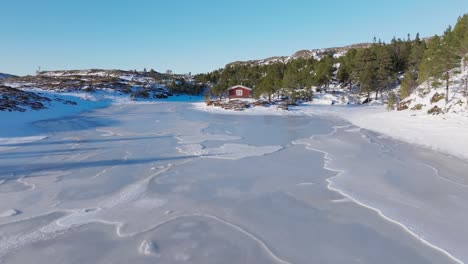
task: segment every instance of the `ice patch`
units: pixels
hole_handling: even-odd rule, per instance
[[[176,137],[180,144],[191,144],[202,143],[206,141],[221,141],[238,140],[242,138],[240,137],[227,135],[209,134],[200,134],[198,135],[180,135]]]
[[[98,132],[102,132],[101,136],[105,137],[118,136],[122,136],[121,134],[108,130],[97,128],[96,131]]]
[[[345,198],[339,199],[331,200],[332,203],[342,203],[347,202],[351,202],[353,201],[348,198],[346,196]]]
[[[425,169],[420,168],[421,164],[416,163],[401,150],[392,149],[391,143],[383,143],[377,140],[378,136],[367,134],[365,130],[358,131],[344,127],[335,127],[334,131],[328,135],[323,135],[292,141],[296,145],[305,145],[306,149],[324,153],[324,168],[337,173],[337,175],[327,179],[327,187],[343,196],[343,198],[330,201],[334,203],[353,202],[375,212],[385,220],[398,226],[427,246],[445,255],[457,263],[465,263],[456,255],[464,256],[463,246],[453,243],[455,234],[463,232],[463,227],[453,227],[459,223],[464,223],[465,215],[457,213],[466,211],[463,203],[455,203],[447,199],[440,198],[449,193],[457,193],[462,199],[466,194],[459,189],[465,187],[451,180],[443,179],[447,186],[440,183],[441,178],[437,169],[428,167],[434,171],[433,175],[427,174]],[[427,193],[431,193],[432,200],[417,191],[423,187]],[[441,221],[446,221],[444,215],[450,215],[451,219],[441,226]],[[399,189],[400,185],[404,185],[406,189]],[[366,160],[366,164],[361,164],[361,160]],[[355,176],[359,174],[359,180],[356,180]],[[425,205],[423,209],[416,205]],[[423,222],[419,219],[424,219],[424,225],[420,225]],[[404,174],[406,177],[397,177]]]
[[[147,209],[151,209],[158,208],[164,206],[167,202],[166,200],[160,199],[156,199],[144,198],[146,199],[141,199],[136,201],[134,204],[135,207]]]
[[[301,183],[295,184],[298,186],[308,186],[315,185],[315,183],[309,182],[303,182],[305,183]]]
[[[227,159],[236,160],[251,157],[261,156],[273,153],[282,149],[282,146],[263,146],[259,147],[243,144],[225,144],[220,147],[216,148],[205,148],[199,144],[190,144],[177,147],[180,153],[192,156],[199,156],[203,158]]]
[[[18,137],[0,138],[0,151],[4,151],[14,149],[18,147],[18,145],[35,142],[36,141],[42,140],[47,138],[47,136],[40,135],[38,136]]]
[[[176,261],[180,261],[185,262],[190,260],[191,259],[191,255],[184,253],[176,253],[174,257],[175,262]]]
[[[9,209],[1,213],[0,214],[0,218],[10,217],[15,216],[21,213],[19,212],[21,211],[14,209]]]

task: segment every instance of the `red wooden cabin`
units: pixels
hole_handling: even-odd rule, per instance
[[[252,89],[242,85],[237,85],[228,89],[228,93],[229,99],[244,98],[250,98],[252,97],[251,93]]]

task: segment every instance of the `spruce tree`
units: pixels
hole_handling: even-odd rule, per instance
[[[427,82],[428,89],[432,88],[431,87],[431,80],[433,77],[437,77],[438,72],[437,67],[438,67],[437,63],[437,55],[441,47],[441,40],[439,36],[435,35],[432,39],[430,39],[428,43],[427,48],[424,53],[422,61],[419,67],[419,71],[418,80],[419,83]]]
[[[408,70],[415,72],[416,72],[423,58],[424,53],[426,49],[426,45],[425,42],[420,40],[419,34],[418,32],[415,39],[412,43],[411,48],[411,52],[409,58],[408,66]]]
[[[377,69],[376,60],[376,56],[372,49],[366,48],[367,49],[362,49],[357,53],[356,57],[354,73],[358,80],[361,92],[367,93],[367,101],[370,101],[370,96],[371,92],[375,91],[376,85],[376,75]]]
[[[325,93],[326,91],[329,86],[333,76],[334,68],[334,61],[332,56],[327,56],[323,58],[318,62],[318,63],[315,76],[315,82],[319,85],[323,87],[324,87]]]
[[[395,77],[394,64],[392,58],[391,48],[388,46],[380,44],[373,47],[376,55],[376,62],[377,66],[376,73],[377,79],[376,94],[375,99],[377,99],[379,91],[382,87],[388,90],[391,84],[395,81]]]
[[[417,86],[418,85],[416,79],[416,78],[412,71],[407,71],[404,76],[402,81],[399,93],[399,97],[403,99],[409,96],[414,90]]]
[[[340,65],[338,69],[337,76],[338,81],[344,85],[349,87],[349,90],[351,90],[353,80],[355,79],[353,75],[353,71],[355,58],[357,51],[356,49],[350,49],[346,54],[346,55],[341,57],[339,61]]]

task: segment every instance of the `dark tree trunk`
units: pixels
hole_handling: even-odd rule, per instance
[[[466,80],[464,81],[465,83],[465,94],[467,97],[468,99],[468,77],[464,79]]]
[[[467,109],[468,107],[468,77],[466,78],[465,79],[465,95],[467,102]]]
[[[447,73],[446,78],[446,94],[445,98],[446,104],[448,104],[449,96],[449,74],[447,71],[446,75]]]

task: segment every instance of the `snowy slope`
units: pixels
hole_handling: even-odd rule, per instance
[[[464,116],[455,114],[437,115],[430,115],[423,113],[416,115],[411,110],[403,111],[388,111],[385,105],[373,106],[353,105],[355,106],[342,106],[312,107],[305,109],[301,109],[297,108],[297,111],[307,114],[313,113],[337,116],[343,118],[360,127],[378,132],[390,137],[429,148],[440,152],[447,153],[468,160],[468,116]]]
[[[0,120],[2,121],[2,125],[0,129],[0,142],[6,141],[5,137],[15,137],[15,142],[22,139],[20,137],[38,136],[39,131],[33,131],[29,124],[37,121],[75,115],[98,107],[104,107],[112,103],[108,100],[97,100],[97,98],[86,98],[71,94],[63,94],[37,90],[36,93],[43,97],[49,98],[49,101],[43,103],[46,108],[41,110],[33,110],[29,109],[25,112],[15,111],[11,112],[5,111],[0,111]],[[73,102],[76,104],[71,104],[66,102]],[[42,137],[40,133],[38,137]]]
[[[428,88],[427,84],[425,83],[421,85],[407,98],[400,103],[400,108],[408,108],[404,111],[409,111],[416,115],[433,114],[459,115],[468,116],[468,67],[462,67],[453,70],[451,80],[449,87],[449,91],[448,102],[445,101],[446,90],[444,81],[440,80],[441,84],[439,87],[434,87]]]

